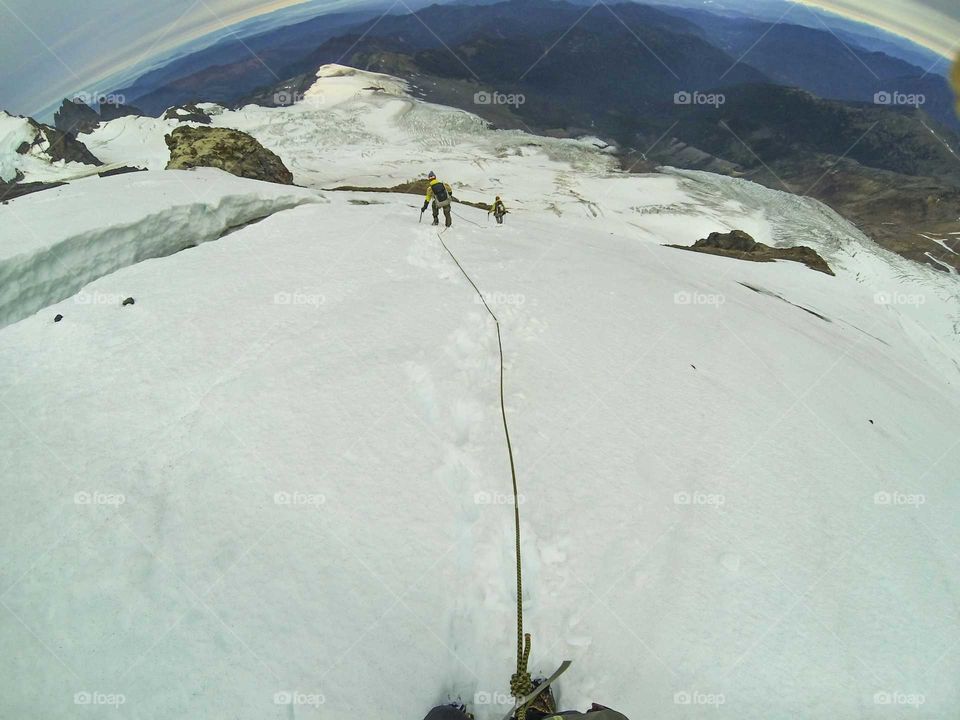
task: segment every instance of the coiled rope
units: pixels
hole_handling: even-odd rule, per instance
[[[504,357],[500,324],[499,320],[488,304],[481,291],[443,240],[440,231],[436,234],[441,244],[467,280],[476,292],[487,311],[494,321],[497,333],[499,356],[499,388],[502,419],[510,465],[514,499],[514,504],[517,598],[517,668],[510,681],[511,694],[519,700],[530,694],[534,688],[531,676],[527,668],[531,645],[531,635],[523,632],[522,582],[521,539],[518,485],[504,398]],[[517,709],[516,720],[525,720],[527,703]]]

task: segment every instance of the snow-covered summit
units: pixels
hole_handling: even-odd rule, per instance
[[[592,143],[492,130],[475,115],[416,100],[397,79],[329,67],[295,106],[220,111],[212,123],[244,130],[280,156],[309,194],[340,185],[388,187],[434,171],[464,199],[488,202],[500,194],[511,213],[499,228],[473,207],[455,205],[454,226],[442,236],[501,319],[507,402],[523,502],[526,625],[534,637],[531,671],[550,672],[565,657],[575,661],[558,688],[561,705],[583,709],[595,700],[636,718],[802,718],[945,717],[960,703],[960,578],[956,419],[960,417],[957,280],[890,255],[819,203],[702,172],[626,176]],[[104,711],[126,718],[420,718],[432,704],[461,697],[485,720],[503,717],[515,646],[510,474],[499,416],[497,337],[491,319],[427,222],[418,225],[420,196],[331,191],[195,248],[160,258],[158,243],[195,237],[221,202],[185,202],[198,185],[189,182],[176,204],[157,197],[150,224],[125,223],[123,241],[74,222],[51,190],[10,204],[20,223],[84,239],[62,249],[71,264],[102,267],[95,279],[0,332],[0,570],[0,647],[0,672],[12,690],[0,695],[0,716],[66,718]],[[771,245],[810,244],[831,263],[835,278],[794,263],[748,263],[663,247],[738,228]],[[121,117],[92,134],[105,160],[158,167],[164,123]],[[72,202],[95,218],[147,199],[98,179],[70,185]],[[155,195],[180,173],[149,172],[111,180],[152,184]],[[270,185],[239,180],[247,208],[253,194],[275,205]],[[149,251],[111,269],[99,264],[130,244]],[[135,306],[95,301],[131,296]]]

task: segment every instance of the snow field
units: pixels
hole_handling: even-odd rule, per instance
[[[544,674],[573,659],[557,691],[563,707],[584,709],[599,701],[636,718],[941,718],[958,706],[958,492],[955,479],[958,345],[955,279],[890,256],[819,204],[703,172],[623,177],[590,144],[487,131],[468,114],[410,100],[382,77],[327,68],[314,90],[327,104],[220,112],[215,121],[251,132],[314,188],[343,184],[393,185],[434,170],[470,200],[502,195],[512,211],[503,227],[488,226],[483,211],[455,205],[455,226],[443,236],[502,321],[507,403],[522,494],[526,626],[533,636],[532,671]],[[76,699],[123,696],[116,718],[420,718],[433,703],[463,698],[482,720],[502,718],[515,650],[513,527],[509,470],[499,415],[497,348],[493,323],[427,223],[416,224],[420,197],[327,192],[327,203],[308,202],[293,188],[270,197],[271,217],[191,250],[98,272],[80,291],[90,297],[136,296],[132,309],[63,297],[0,330],[0,446],[0,643],[0,672],[18,691],[0,697],[0,715],[74,718],[104,709]],[[142,232],[127,240],[153,252],[166,242],[155,228],[180,221],[171,195],[76,182],[77,221],[68,227],[41,203],[12,203],[26,223],[77,237],[127,205]],[[754,264],[662,247],[735,227],[771,244],[810,244],[838,271],[834,279],[793,263]],[[106,234],[82,245],[80,268],[110,244]],[[137,148],[139,129],[103,145]],[[171,174],[150,173],[124,180],[164,183]],[[157,196],[157,218],[144,224],[147,197]],[[380,96],[362,92],[376,82],[389,90]],[[50,242],[27,246],[37,257]]]

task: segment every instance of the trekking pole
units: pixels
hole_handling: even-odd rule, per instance
[[[421,210],[420,215],[418,220],[418,224],[420,224],[422,222],[422,218],[424,211],[425,210]]]

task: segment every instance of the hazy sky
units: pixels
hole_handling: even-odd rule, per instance
[[[34,114],[58,99],[77,92],[100,93],[114,88],[96,86],[100,79],[170,51],[185,42],[259,14],[304,3],[310,0],[0,0],[0,108],[17,113]],[[960,47],[960,0],[801,0],[808,3],[884,27],[947,55]],[[313,4],[335,11],[358,5],[357,0],[312,0]],[[397,0],[394,12],[404,12],[404,0]]]

